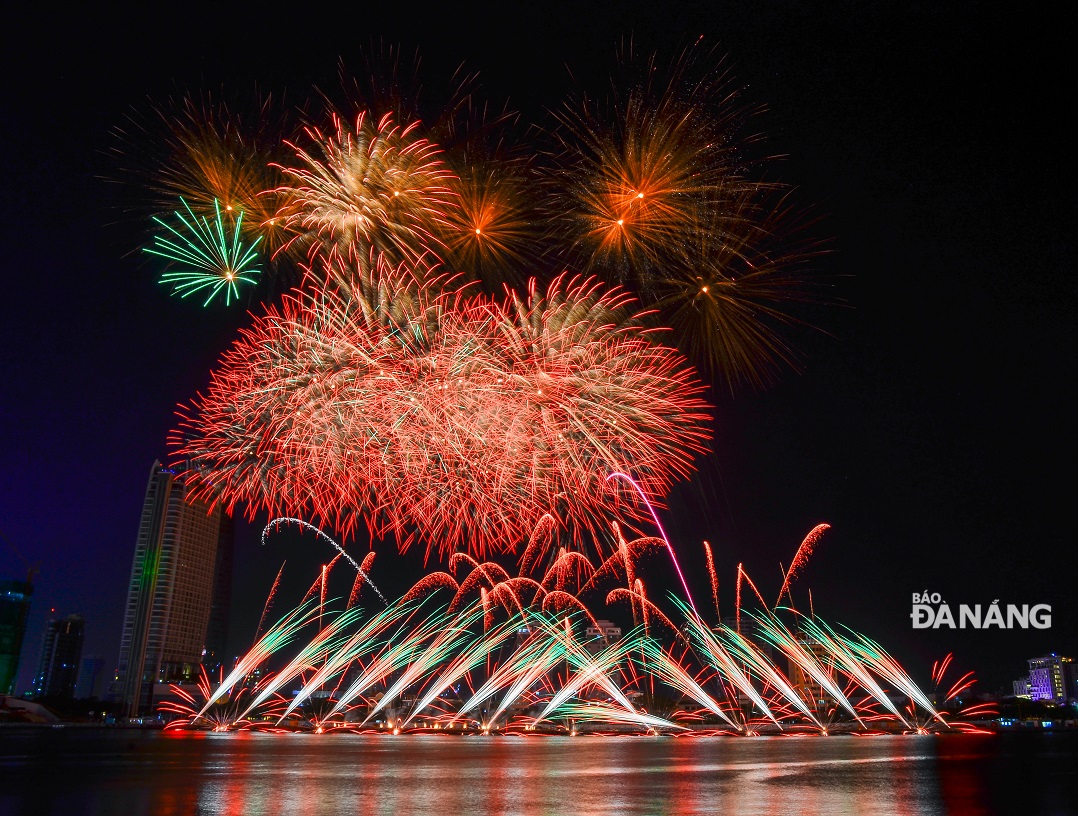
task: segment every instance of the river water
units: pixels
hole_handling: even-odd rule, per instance
[[[435,814],[439,816],[462,814],[829,814],[1078,814],[1078,733],[938,736],[699,738],[643,737],[526,737],[168,733],[120,730],[28,728],[0,730],[0,813],[68,816],[120,814],[213,814],[302,816],[306,814]]]

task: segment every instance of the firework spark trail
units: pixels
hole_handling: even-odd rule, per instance
[[[570,608],[576,613],[582,614],[594,628],[600,628],[598,622],[591,612],[577,597],[572,594],[555,590],[550,592],[544,597],[541,609],[546,614],[562,613],[565,609]]]
[[[541,597],[545,600],[548,594],[547,590],[540,584],[532,579],[521,576],[517,576],[501,582],[513,595],[522,606],[530,607],[534,607]],[[523,594],[525,590],[533,590],[533,595],[530,601],[526,604],[523,603]]]
[[[449,569],[455,572],[462,563],[469,565],[490,583],[492,587],[502,581],[508,580],[511,576],[505,568],[495,562],[489,561],[481,563],[467,553],[461,552],[454,552],[449,559]]]
[[[346,608],[350,608],[354,606],[359,597],[362,586],[365,579],[365,575],[369,573],[373,564],[375,552],[371,551],[366,555],[361,563],[360,568],[354,581],[347,603]]]
[[[544,513],[535,526],[529,536],[528,542],[520,561],[520,575],[528,575],[532,567],[537,561],[539,554],[549,548],[551,544],[556,538],[557,520],[549,513]]]
[[[785,573],[784,580],[774,607],[778,607],[783,597],[790,589],[790,585],[804,567],[824,532],[830,529],[830,524],[823,523],[814,527],[803,540],[796,553],[788,571]]]
[[[716,635],[698,618],[687,615],[687,626],[691,640],[698,644],[710,658],[714,666],[727,681],[756,705],[758,709],[777,725],[778,721],[771,709],[756,690],[749,677],[738,665],[734,658]],[[749,645],[738,636],[738,645],[751,649]],[[674,602],[688,614],[688,610],[679,599]]]
[[[527,670],[536,663],[544,664],[548,668],[554,665],[565,653],[557,640],[544,639],[539,633],[545,631],[541,626],[541,619],[536,617],[531,620],[532,625],[527,640],[509,656],[472,695],[459,709],[453,721],[465,715],[503,689],[511,685],[521,672]]]
[[[483,616],[482,609],[474,605],[447,624],[424,651],[420,657],[411,661],[398,678],[384,693],[376,705],[372,707],[362,724],[366,723],[407,688],[435,670],[452,652],[462,645],[470,633],[467,629]]]
[[[341,630],[348,626],[360,616],[361,610],[354,608],[335,617],[308,643],[299,652],[286,666],[272,676],[241,716],[245,716],[275,694],[278,690],[304,672],[313,668],[319,663],[327,659],[332,652],[339,651],[346,639],[341,636]],[[317,607],[321,610],[325,607],[321,604]]]
[[[366,570],[339,545],[335,541],[316,526],[297,518],[279,517],[269,522],[263,530],[261,536],[261,544],[265,546],[267,535],[271,529],[277,530],[280,523],[292,523],[313,531],[337,550],[356,570],[358,575],[362,577],[371,587],[385,605],[389,607],[389,603],[377,587],[371,580]]]
[[[597,684],[622,661],[627,653],[637,645],[634,641],[627,639],[606,647],[596,657],[583,660],[574,652],[572,661],[576,670],[553,696],[537,717],[532,722],[533,726],[549,718],[571,698],[588,686]],[[630,704],[627,710],[634,711]]]
[[[414,629],[405,633],[398,643],[387,643],[382,650],[345,692],[341,694],[338,701],[326,716],[327,720],[348,706],[352,700],[377,683],[381,682],[391,674],[405,666],[418,654],[424,642],[443,629],[448,618],[445,614],[436,613],[427,618]]]
[[[678,730],[687,730],[686,726],[652,715],[639,712],[635,710],[613,705],[606,701],[596,700],[585,702],[568,702],[562,705],[560,711],[562,715],[574,720],[587,721],[601,721],[614,724],[633,724],[649,729]]]
[[[625,575],[625,583],[627,587],[632,587],[635,583],[635,565],[630,553],[629,546],[624,537],[621,531],[620,525],[615,525],[616,534],[617,538],[618,552],[621,556]]]
[[[328,587],[327,579],[332,568],[340,557],[340,552],[329,562],[321,568],[319,581],[320,585],[319,590],[320,607],[324,610],[326,603]],[[319,616],[319,628],[322,628],[322,613]]]
[[[831,673],[801,641],[792,633],[773,615],[754,615],[750,614],[756,623],[758,633],[763,639],[776,647],[805,674],[830,695],[832,699],[849,712],[859,723],[863,724],[858,713],[835,682]]]
[[[953,654],[949,654],[941,661],[934,661],[931,676],[933,683],[938,685],[941,681],[950,663],[953,658]]]
[[[742,563],[739,562],[737,572],[736,601],[736,626],[739,633],[741,629],[741,589],[742,581],[746,581],[752,589],[760,603],[761,607],[768,608],[761,593],[744,569]]]
[[[565,628],[546,623],[547,634],[560,641],[565,651],[566,657],[577,672],[580,685],[591,683],[597,685],[612,699],[631,713],[635,713],[635,709],[622,690],[608,676],[624,658],[628,651],[637,645],[632,641],[618,642],[607,647],[597,656],[593,656],[583,648],[573,635],[570,620],[565,618]],[[547,706],[546,713],[555,710],[554,700]],[[570,681],[568,685],[573,686],[574,682]]]
[[[597,588],[602,581],[608,578],[623,582],[628,586],[634,585],[636,579],[635,564],[649,549],[666,549],[666,543],[662,538],[642,537],[627,543],[622,536],[618,528],[618,547],[596,570],[580,589],[579,594],[584,595],[590,590]]]
[[[488,725],[493,725],[498,719],[518,698],[552,669],[556,663],[565,657],[565,650],[557,640],[549,640],[545,649],[522,666],[516,677],[503,694],[501,701],[487,719]]]
[[[630,722],[650,728],[679,728],[683,727],[660,718],[638,712],[621,690],[609,677],[630,651],[639,647],[635,641],[631,640],[622,644],[613,644],[595,657],[577,650],[570,651],[570,659],[576,669],[576,674],[569,678],[566,683],[533,721],[533,726],[557,712],[561,715],[583,719],[604,719],[611,722]],[[571,698],[579,694],[590,685],[596,685],[616,702],[616,706],[604,701],[571,702]]]
[[[788,680],[752,642],[741,634],[724,626],[719,626],[719,637],[726,648],[725,652],[739,660],[757,677],[777,690],[781,696],[822,730],[825,730],[815,714],[791,685]]]
[[[646,630],[650,629],[652,616],[656,618],[665,625],[677,636],[682,636],[679,628],[663,613],[659,607],[647,598],[643,591],[643,586],[641,580],[637,579],[636,588],[632,590],[621,587],[614,589],[608,594],[606,600],[608,606],[620,600],[628,598],[634,610],[639,608],[641,612],[641,619]]]
[[[851,631],[852,637],[841,637],[841,641],[862,661],[879,676],[889,682],[932,717],[942,723],[946,724],[925,694],[917,686],[897,661],[877,643],[864,635]]]
[[[719,585],[712,552],[710,544],[706,540],[703,542],[706,558],[706,563],[708,571],[714,607],[716,612],[717,620],[721,621],[722,617],[720,612],[718,591]]]
[[[444,572],[435,572],[427,575],[415,583],[402,598],[402,603],[423,598],[429,593],[441,588],[447,589],[453,593],[455,598],[461,587],[452,576]]]
[[[810,619],[801,618],[799,624],[809,637],[823,645],[839,667],[867,692],[876,701],[906,725],[910,725],[894,705],[885,692],[845,643],[827,624]]]
[[[562,551],[539,583],[544,588],[553,580],[556,591],[564,591],[569,581],[571,573],[575,566],[577,578],[577,591],[580,591],[580,578],[585,574],[589,577],[594,574],[595,568],[583,554],[575,551]]]
[[[583,595],[596,588],[602,580],[608,578],[629,583],[628,578],[625,574],[627,558],[623,551],[618,551],[605,560],[581,589],[579,594]]]
[[[496,603],[500,604],[511,615],[514,611],[523,613],[524,609],[524,605],[520,596],[512,584],[508,580],[497,584],[488,594],[488,599],[491,604]]]
[[[364,623],[318,670],[304,685],[281,716],[281,720],[287,717],[311,694],[315,692],[339,673],[344,677],[344,672],[353,662],[381,646],[379,639],[388,628],[392,627],[414,611],[415,605],[403,601],[393,606],[387,607]]]
[[[681,583],[687,600],[694,614],[699,616],[672,546],[651,503],[641,487],[634,479],[627,474],[619,471],[611,472],[606,478],[607,481],[617,478],[621,478],[633,487],[647,508],[669,552]]]
[[[450,611],[455,611],[464,603],[468,594],[478,589],[483,597],[488,597],[489,592],[500,582],[493,579],[487,569],[477,568],[468,574],[464,581],[460,582],[459,587],[450,604]]]
[[[443,671],[430,685],[422,697],[418,699],[413,710],[403,724],[407,725],[439,696],[456,682],[483,663],[493,652],[501,647],[510,636],[517,633],[523,620],[517,616],[513,616],[475,641],[447,664]]]
[[[735,590],[735,612],[736,629],[739,634],[741,630],[741,588],[742,578],[744,574],[742,562],[739,562],[737,569],[736,585]]]
[[[648,639],[643,642],[643,652],[647,658],[646,665],[642,660],[642,667],[682,694],[693,699],[733,727],[738,727],[715,699],[705,691],[695,679],[686,671],[684,667],[653,640]]]
[[[264,662],[266,658],[289,643],[303,627],[312,621],[321,612],[320,607],[314,606],[307,602],[303,602],[280,619],[237,663],[233,670],[207,700],[199,715],[200,716],[218,699],[225,694],[238,682],[246,677]]]
[[[255,642],[261,636],[266,617],[270,610],[277,593],[284,568],[288,560],[284,560],[278,572],[269,592],[255,632]]]
[[[213,698],[215,686],[205,668],[201,667],[200,676],[194,695],[178,683],[169,684],[169,689],[178,699],[163,701],[159,707],[160,711],[177,715],[179,718],[170,722],[165,726],[166,730],[182,729],[206,723],[216,731],[231,730],[237,726],[250,725],[244,715],[238,713],[245,697],[250,695],[247,686],[235,686],[211,705],[211,710],[206,713],[198,712],[203,703],[196,699],[196,694],[203,702]],[[278,704],[263,707],[263,714],[273,715]],[[223,668],[218,679],[223,680]]]
[[[739,564],[738,571],[739,580],[743,580],[748,583],[748,584],[755,594],[760,603],[761,607],[766,609],[767,607],[762,595],[759,590],[751,579],[748,574],[743,568],[741,564]],[[740,592],[738,596],[740,600]]]

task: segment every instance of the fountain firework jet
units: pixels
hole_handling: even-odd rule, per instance
[[[970,723],[947,718],[880,644],[852,630],[845,635],[820,619],[764,604],[746,610],[742,629],[707,623],[687,601],[672,595],[670,616],[644,595],[636,557],[653,548],[623,540],[624,570],[599,579],[601,586],[631,579],[635,588],[617,586],[609,595],[630,594],[642,622],[625,636],[609,639],[586,604],[557,579],[565,553],[555,559],[542,584],[460,552],[450,568],[469,571],[459,585],[450,575],[432,583],[430,577],[369,618],[355,606],[303,603],[280,620],[215,688],[206,678],[199,693],[206,702],[199,707],[190,691],[165,708],[180,717],[171,727],[354,730],[376,728],[494,732],[575,733],[581,728],[751,735],[763,732],[827,734],[840,729],[862,733],[978,730]],[[950,704],[974,682],[965,674],[939,697]],[[585,581],[590,586],[601,573],[580,553]],[[939,689],[951,658],[933,667],[932,679]],[[285,649],[298,638],[302,645],[286,660]],[[904,712],[893,700],[897,692],[909,701]],[[649,626],[648,618],[665,620],[669,629]],[[549,605],[553,597],[573,599],[573,604]],[[984,716],[978,705],[962,716]]]

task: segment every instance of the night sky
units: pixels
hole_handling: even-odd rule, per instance
[[[138,520],[150,464],[164,454],[175,406],[206,385],[210,368],[249,317],[169,297],[137,252],[149,226],[119,216],[109,133],[133,109],[182,89],[287,89],[290,99],[306,98],[312,86],[335,87],[338,59],[355,66],[373,41],[421,55],[420,80],[436,93],[460,62],[477,71],[491,99],[507,98],[526,121],[541,122],[573,86],[604,92],[622,37],[668,57],[700,35],[723,51],[746,98],[769,108],[755,123],[784,160],[778,174],[822,220],[814,229],[829,250],[814,266],[841,305],[822,313],[821,332],[795,334],[805,366],[765,391],[735,397],[716,390],[715,450],[693,482],[677,487],[664,517],[699,600],[708,596],[700,540],[717,546],[723,604],[730,610],[737,562],[773,597],[800,539],[818,522],[832,524],[796,588],[812,590],[816,613],[871,634],[925,681],[932,661],[954,650],[958,668],[975,669],[989,691],[1009,684],[1038,653],[1076,653],[1073,400],[1075,321],[1073,137],[1064,126],[1075,74],[1061,42],[1065,21],[1013,16],[972,3],[757,3],[619,4],[598,2],[509,11],[509,4],[473,12],[456,3],[435,14],[402,4],[356,4],[347,12],[316,3],[290,13],[169,7],[177,16],[157,19],[106,11],[56,18],[16,19],[7,32],[0,89],[1,218],[5,312],[0,324],[0,576],[22,578],[27,568],[11,547],[39,569],[18,688],[29,684],[50,610],[87,617],[85,651],[114,665]],[[297,598],[330,553],[312,539],[279,538],[260,548],[258,522],[238,528],[233,647],[248,643],[270,585],[284,558]],[[1054,617],[1049,631],[913,631],[910,621],[911,593],[937,591],[950,603],[1051,603]],[[388,546],[376,562],[374,579],[403,588],[420,573],[418,558],[394,558]]]

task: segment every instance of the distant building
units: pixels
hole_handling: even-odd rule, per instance
[[[0,694],[12,694],[17,674],[33,587],[29,581],[11,580],[2,580],[0,584]]]
[[[830,697],[823,688],[799,662],[787,657],[788,672],[787,676],[793,688],[803,700],[808,701],[815,707],[825,706]],[[833,660],[829,655],[825,647],[818,641],[804,634],[799,634],[794,637],[798,642],[817,664],[827,672]]]
[[[586,627],[584,645],[588,652],[596,655],[609,645],[621,639],[622,635],[622,629],[607,619],[594,620],[594,625]]]
[[[1075,688],[1075,665],[1072,658],[1052,654],[1046,657],[1035,658],[1028,661],[1030,671],[1029,678],[1031,698],[1035,701],[1048,701],[1063,703],[1072,698],[1078,698],[1078,692]]]
[[[622,633],[622,628],[605,619],[595,620],[596,625],[587,627],[585,635],[588,642],[599,640],[603,641],[605,645],[620,640]]]
[[[233,527],[231,519],[224,515],[219,505],[211,511],[205,502],[190,500],[184,482],[174,472],[155,461],[149,477],[135,547],[113,694],[119,700],[121,716],[135,716],[152,712],[154,684],[195,681],[204,660],[210,668],[221,662],[226,635],[232,571]]]
[[[104,666],[105,662],[101,657],[91,656],[83,659],[76,687],[75,695],[77,699],[101,698],[105,676]]]
[[[1017,680],[1013,681],[1013,695],[1017,697],[1031,698],[1031,686],[1029,677],[1025,676]]]
[[[33,692],[35,697],[74,697],[82,653],[84,634],[84,619],[75,613],[60,619],[55,619],[48,622],[43,639],[39,669],[34,682]]]

